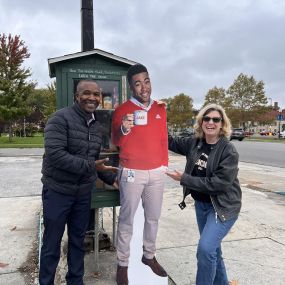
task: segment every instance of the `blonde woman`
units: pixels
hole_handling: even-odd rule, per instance
[[[186,156],[187,162],[184,173],[175,170],[174,172],[167,172],[167,175],[179,182],[184,188],[184,198],[180,206],[182,209],[186,206],[184,200],[186,196],[190,194],[195,201],[195,209],[197,222],[200,234],[200,238],[197,250],[197,264],[196,285],[228,285],[229,283],[225,267],[222,256],[221,243],[223,239],[237,220],[241,207],[241,199],[242,195],[241,190],[237,176],[238,172],[238,154],[234,146],[228,139],[231,132],[231,124],[224,110],[221,106],[214,104],[210,104],[202,108],[197,117],[197,122],[195,126],[195,136],[184,138],[177,138],[169,137],[169,149],[174,152]]]

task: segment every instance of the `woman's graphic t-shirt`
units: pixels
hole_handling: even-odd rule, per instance
[[[202,152],[200,156],[196,162],[194,168],[192,172],[192,175],[198,177],[205,177],[206,175],[206,171],[208,159],[209,153],[210,155],[211,150],[214,145],[212,144],[207,144],[205,141],[204,143],[201,150],[202,150]],[[193,190],[191,190],[191,195],[195,201],[196,200],[203,202],[211,202],[210,195],[206,194]]]

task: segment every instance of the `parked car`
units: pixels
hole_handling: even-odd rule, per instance
[[[285,140],[285,131],[281,131],[280,134],[280,138],[284,138]]]
[[[234,128],[232,129],[232,133],[230,139],[230,140],[237,139],[240,141],[241,141],[245,138],[245,134],[243,129],[241,128]]]
[[[249,137],[253,135],[255,133],[251,131],[244,131],[244,133],[245,137]]]
[[[267,136],[271,135],[275,136],[276,134],[276,132],[274,131],[261,131],[259,134],[262,136]]]

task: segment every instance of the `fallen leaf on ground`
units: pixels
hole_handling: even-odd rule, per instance
[[[12,231],[16,230],[17,227],[15,225],[14,227],[9,230]]]
[[[8,266],[10,264],[2,263],[0,261],[0,268],[3,268]]]
[[[92,276],[90,277],[97,278],[101,276],[101,272],[94,272],[90,275]]]

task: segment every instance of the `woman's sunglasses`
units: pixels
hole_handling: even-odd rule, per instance
[[[211,119],[214,123],[218,123],[222,121],[222,118],[220,117],[214,117],[204,116],[203,119],[204,122],[210,122]]]

